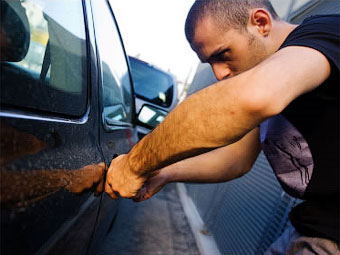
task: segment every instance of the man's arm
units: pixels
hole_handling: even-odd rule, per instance
[[[144,186],[134,199],[136,201],[143,201],[150,198],[159,191],[167,184],[173,182],[185,182],[208,183],[212,183],[229,181],[242,176],[251,170],[251,168],[258,156],[260,149],[259,128],[256,128],[247,134],[239,141],[227,146],[219,148],[197,156],[185,159],[165,167],[157,172],[157,174],[146,181]]]
[[[313,49],[304,47],[288,47],[281,50],[257,66],[248,71],[233,78],[219,82],[191,96],[180,105],[149,135],[134,147],[129,154],[129,162],[132,169],[139,173],[145,173],[187,157],[199,154],[203,151],[223,146],[234,142],[266,119],[280,113],[289,103],[302,94],[315,88],[329,76],[330,68],[328,61],[321,53]]]
[[[112,192],[117,191],[124,197],[133,197],[143,184],[148,174],[167,165],[192,156],[198,155],[210,150],[230,144],[235,142],[266,119],[279,113],[292,101],[299,96],[315,88],[328,78],[330,71],[330,65],[326,57],[316,50],[305,47],[292,46],[284,48],[253,68],[241,74],[229,79],[221,81],[204,89],[189,97],[173,110],[155,130],[140,141],[137,145],[133,147],[129,154],[121,158],[118,162],[113,161],[109,169],[107,181],[106,190]]]

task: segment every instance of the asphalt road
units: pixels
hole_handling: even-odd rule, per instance
[[[175,184],[168,184],[163,190],[147,201],[136,203],[127,199],[122,200],[117,217],[110,233],[101,249],[98,253],[100,255],[157,255],[161,254],[166,255],[200,255],[199,251],[180,202]]]

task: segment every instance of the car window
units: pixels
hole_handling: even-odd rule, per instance
[[[85,31],[84,19],[82,11],[82,0],[76,0],[71,1],[65,0],[52,1],[36,0],[21,1],[16,0],[3,0],[1,6],[1,105],[23,109],[76,116],[81,116],[86,112],[87,98],[87,83]]]
[[[126,57],[119,32],[115,22],[113,14],[107,6],[106,1],[96,1],[94,11],[95,28],[102,71],[102,102],[103,106],[102,119],[106,129],[111,130],[122,124],[131,122],[132,102],[132,95],[131,84]]]
[[[130,57],[129,60],[130,60],[131,72],[135,91],[136,95],[148,101],[164,107],[169,107],[172,102],[173,86],[174,86],[172,77],[166,73],[157,69],[149,64],[134,58]]]

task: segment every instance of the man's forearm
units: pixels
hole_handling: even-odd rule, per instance
[[[259,128],[256,128],[244,136],[241,140],[230,145],[215,149],[206,153],[180,161],[162,169],[160,175],[163,171],[163,175],[167,177],[167,182],[196,182],[200,183],[223,182],[231,180],[242,176],[250,170],[260,151]]]
[[[159,191],[167,184],[173,182],[193,182],[198,183],[225,182],[242,176],[250,170],[260,151],[259,128],[256,128],[247,134],[239,141],[227,146],[221,147],[200,155],[186,159],[180,161],[165,167],[156,172],[155,171],[155,176],[149,177],[143,187],[138,193],[134,199],[137,201],[142,201],[150,198]]]
[[[167,117],[154,131],[142,139],[131,151],[128,156],[131,169],[140,174],[144,174],[151,171],[158,169],[177,161],[206,152],[215,148],[230,144],[238,140],[246,133],[257,125],[261,121],[261,116],[254,111],[249,110],[241,95],[246,76],[233,78],[227,81],[223,81],[207,88],[193,95],[183,102],[172,112]]]

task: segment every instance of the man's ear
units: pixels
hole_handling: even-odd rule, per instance
[[[257,32],[263,36],[268,36],[271,30],[272,26],[272,18],[268,11],[264,10],[266,9],[259,8],[257,9],[252,9],[250,14],[249,21],[249,25],[253,26],[257,31]]]

